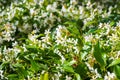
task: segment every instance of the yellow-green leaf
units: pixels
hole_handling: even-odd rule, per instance
[[[48,73],[47,71],[44,75],[44,79],[42,80],[49,80],[48,77]]]
[[[107,67],[110,67],[116,65],[120,63],[120,58],[116,59]]]

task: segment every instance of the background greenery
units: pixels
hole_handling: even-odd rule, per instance
[[[51,1],[45,0],[0,0],[0,80],[119,80],[120,78],[120,7],[120,0],[49,0]]]

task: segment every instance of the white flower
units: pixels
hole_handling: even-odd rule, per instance
[[[14,41],[16,42],[12,43],[13,48],[14,47],[18,45],[18,42]]]
[[[56,11],[55,6],[56,4],[52,5],[48,5],[46,8],[47,11],[54,12]]]
[[[31,8],[30,10],[30,14],[33,15],[34,11],[35,13],[34,9]]]
[[[42,45],[41,45],[43,49],[45,48],[49,48],[48,47],[46,43],[42,43]]]
[[[114,80],[116,78],[115,73],[106,72],[108,73],[104,76],[104,80]]]
[[[63,26],[59,25],[57,29],[56,27],[56,37],[55,35],[56,41],[54,41],[58,44],[57,45],[61,44],[65,46],[68,46],[66,45],[67,37],[68,36],[63,36],[64,31],[63,33],[63,31],[67,29]]]
[[[49,12],[40,12],[42,13],[40,17],[47,17],[48,13]]]
[[[27,51],[26,46],[24,43],[22,47],[24,52],[26,52]]]
[[[84,8],[81,6],[79,6],[79,13],[82,14],[84,13]]]
[[[4,70],[0,70],[0,78],[3,79],[4,78],[3,71]]]
[[[93,35],[91,33],[90,35],[83,37],[85,38],[85,42],[91,42],[93,38]]]
[[[10,42],[8,41],[13,41],[14,39],[13,37],[12,39],[10,32],[3,31],[5,32],[2,32],[4,38],[2,39],[4,40]]]
[[[63,5],[61,11],[63,12],[67,12],[67,9],[65,5]]]
[[[120,29],[120,20],[118,23],[117,21],[117,25]]]
[[[79,54],[80,51],[79,50],[77,47],[73,47],[74,51],[75,54]]]
[[[45,30],[45,34],[44,32],[45,36],[41,38],[43,42],[48,43],[46,44],[51,44],[50,41],[50,32],[51,34],[50,30]]]
[[[34,35],[30,34],[28,36],[29,41],[30,40],[35,44],[37,44],[38,40],[38,38],[37,40],[38,35],[32,34]]]
[[[77,4],[77,1],[75,0],[70,0],[70,4],[74,4],[73,5]]]
[[[99,74],[97,69],[95,69],[96,78],[101,78],[101,74]]]
[[[86,50],[90,48],[90,46],[86,45],[84,45],[83,48],[83,50]]]
[[[117,54],[117,58],[119,58],[120,56],[120,51],[118,51]]]
[[[71,77],[67,75],[66,78],[66,80],[72,80],[72,77]]]
[[[91,10],[93,5],[89,0],[87,3],[87,4],[86,8]]]
[[[89,63],[85,62],[85,63],[90,71],[93,71],[94,70],[92,66],[91,68],[91,65]]]
[[[14,51],[14,56],[12,56],[16,58],[19,52],[20,54],[21,50],[20,49],[15,47],[15,49],[14,47],[12,51]]]
[[[62,65],[64,63],[65,59],[65,58],[62,54],[57,48],[56,50],[55,48],[54,53],[58,54],[61,58]]]

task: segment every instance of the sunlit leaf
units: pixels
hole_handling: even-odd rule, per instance
[[[76,79],[77,80],[82,80],[79,74],[75,73]]]
[[[74,72],[74,70],[72,66],[70,65],[72,65],[70,61],[70,64],[69,62],[65,62],[63,66],[63,69],[67,72],[75,73]]]
[[[118,64],[120,64],[120,58],[113,60],[113,62],[112,63],[107,66],[109,67],[114,66]]]
[[[48,72],[47,71],[44,75],[44,79],[42,80],[49,80],[48,76],[49,76]]]

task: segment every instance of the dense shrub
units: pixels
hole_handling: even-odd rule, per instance
[[[120,20],[120,1],[118,0],[78,0],[1,0],[0,3],[0,79],[3,80],[119,80],[120,78]]]

